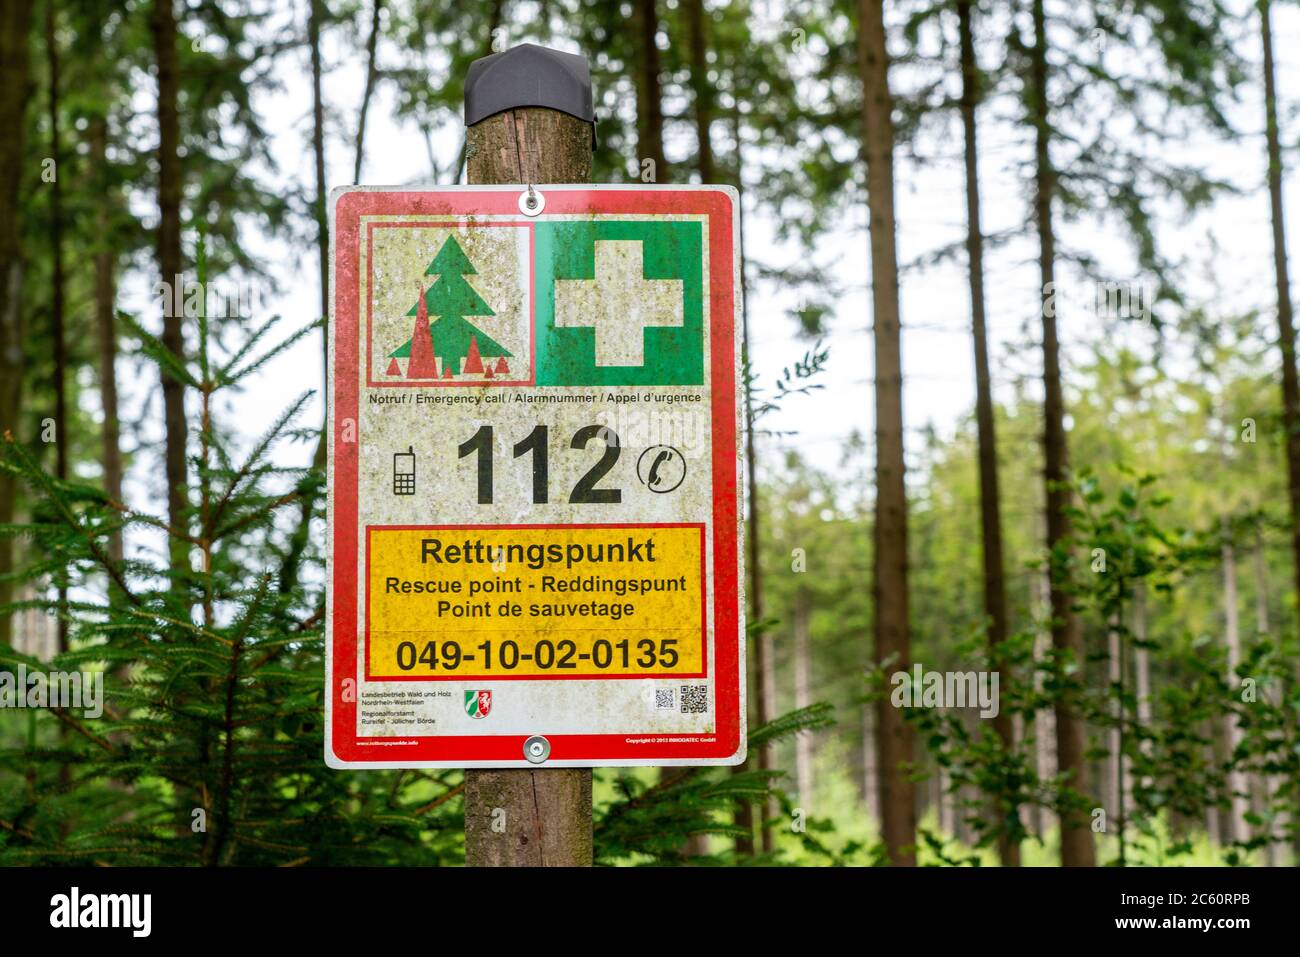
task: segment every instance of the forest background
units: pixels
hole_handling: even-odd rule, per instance
[[[751,762],[738,772],[597,772],[595,842],[597,863],[1295,864],[1299,829],[1300,422],[1286,228],[1300,213],[1283,188],[1296,150],[1296,5],[1209,0],[843,2],[302,0],[289,4],[235,0],[0,0],[0,333],[0,660],[6,668],[103,671],[106,713],[92,722],[59,708],[0,710],[0,862],[458,864],[463,858],[460,772],[329,772],[321,762],[323,552],[322,340],[329,189],[341,185],[463,182],[462,80],[471,60],[528,41],[586,54],[593,68],[599,132],[594,182],[736,184],[744,200],[749,483]],[[895,706],[893,675],[924,671],[1000,674],[1000,716],[982,720],[973,708]],[[165,314],[157,285],[178,276],[202,291],[197,307]]]

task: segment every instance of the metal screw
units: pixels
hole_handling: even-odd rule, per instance
[[[529,217],[539,215],[545,208],[545,197],[529,184],[526,191],[520,194],[518,204],[520,211]]]
[[[523,750],[525,758],[531,763],[538,764],[545,762],[550,754],[550,745],[546,738],[540,735],[532,735],[525,741]]]

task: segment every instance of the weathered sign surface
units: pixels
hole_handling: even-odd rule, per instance
[[[341,189],[332,198],[333,271],[330,340],[329,584],[326,760],[335,767],[737,764],[745,754],[742,550],[739,545],[737,196],[730,188],[516,187]]]

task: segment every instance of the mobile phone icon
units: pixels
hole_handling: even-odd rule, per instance
[[[415,495],[415,458],[412,446],[408,446],[407,453],[394,453],[393,495]]]

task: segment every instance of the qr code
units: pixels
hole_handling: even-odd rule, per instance
[[[707,685],[698,685],[696,686],[681,686],[681,713],[707,713]]]
[[[675,698],[674,689],[669,688],[667,689],[655,689],[655,698],[656,708],[670,710],[674,708]]]

